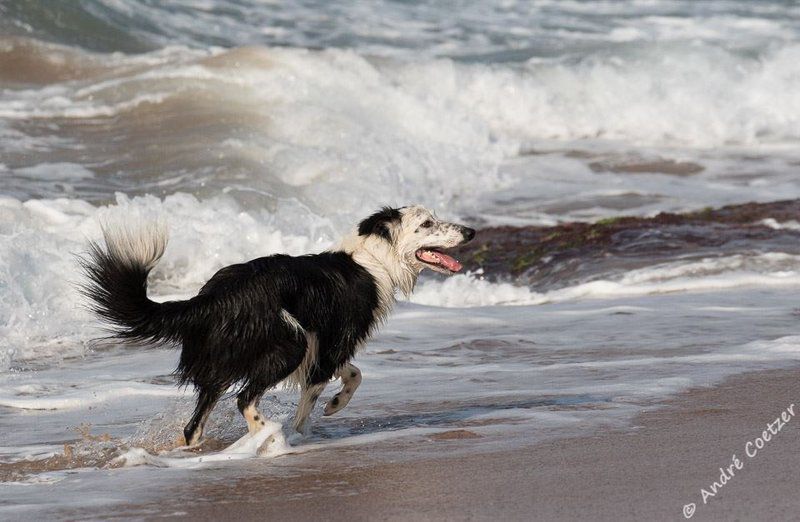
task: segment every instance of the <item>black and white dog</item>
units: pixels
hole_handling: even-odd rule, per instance
[[[341,377],[342,389],[327,403],[323,414],[330,415],[344,408],[361,382],[361,372],[349,362],[393,306],[396,290],[409,295],[424,267],[449,275],[459,271],[462,264],[442,251],[473,239],[475,231],[464,226],[439,221],[430,211],[420,206],[383,209],[367,218],[334,249],[319,254],[302,256],[274,255],[222,268],[190,300],[156,303],[147,297],[147,277],[166,249],[166,234],[163,227],[152,227],[135,232],[124,227],[104,230],[105,249],[93,242],[83,266],[89,281],[82,290],[93,301],[92,309],[113,327],[114,336],[124,340],[168,344],[182,347],[177,373],[182,384],[193,383],[198,393],[196,409],[184,430],[185,443],[194,446],[202,435],[205,421],[220,396],[232,386],[237,386],[237,404],[252,435],[267,424],[255,407],[266,390],[287,379],[301,387],[301,396],[293,426],[301,433],[322,390],[333,377]]]

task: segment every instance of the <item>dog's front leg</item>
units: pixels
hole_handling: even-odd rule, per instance
[[[328,416],[333,414],[344,408],[349,402],[362,380],[361,371],[353,365],[348,363],[339,370],[337,375],[342,379],[342,389],[329,400],[324,409],[323,415]]]

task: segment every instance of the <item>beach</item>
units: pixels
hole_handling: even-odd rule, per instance
[[[174,484],[151,504],[118,506],[113,512],[115,517],[210,520],[266,518],[288,520],[472,520],[681,520],[685,504],[696,503],[693,520],[752,520],[792,518],[800,507],[796,496],[796,455],[800,447],[800,421],[791,419],[764,448],[748,458],[746,447],[800,397],[800,371],[796,369],[751,373],[726,380],[718,386],[690,390],[660,405],[653,405],[637,415],[630,428],[520,447],[513,450],[448,458],[444,448],[442,457],[403,463],[357,463],[358,454],[347,453],[345,465],[334,464],[342,458],[331,454],[321,457],[331,465],[287,468],[287,477],[253,476],[228,482]],[[734,455],[745,461],[741,470],[703,504],[701,488],[709,490]],[[88,509],[53,513],[59,518],[100,519],[105,512]]]
[[[0,518],[12,520],[191,517],[384,519],[682,519],[684,505],[694,520],[792,518],[791,484],[798,427],[791,413],[800,353],[798,298],[800,279],[800,8],[782,0],[707,2],[672,0],[481,2],[323,2],[87,0],[79,2],[0,2]],[[156,302],[191,299],[219,269],[265,256],[314,254],[335,248],[377,209],[425,205],[438,220],[478,231],[471,243],[451,252],[463,269],[449,276],[424,269],[411,293],[396,292],[391,312],[353,358],[364,379],[345,409],[326,417],[322,406],[344,387],[337,379],[326,385],[302,435],[290,427],[300,396],[282,382],[267,391],[257,406],[270,428],[249,434],[231,385],[211,414],[199,447],[185,448],[181,436],[195,406],[195,390],[177,379],[178,347],[146,342],[134,345],[113,341],[79,288],[87,283],[80,267],[92,241],[103,243],[103,226],[143,230],[157,222],[169,233],[165,252],[148,276],[146,297]],[[791,420],[751,458],[744,447],[784,412]]]

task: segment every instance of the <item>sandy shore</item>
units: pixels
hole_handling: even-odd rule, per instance
[[[669,401],[666,406],[641,412],[630,430],[540,444],[516,451],[392,464],[374,464],[352,469],[358,453],[344,452],[342,469],[310,470],[290,478],[262,477],[181,487],[179,512],[195,520],[548,520],[682,520],[684,505],[696,503],[693,520],[783,520],[796,518],[800,510],[797,486],[800,475],[800,418],[792,417],[787,407],[800,414],[800,369],[753,373],[733,378],[716,387],[692,390]],[[748,441],[755,441],[783,411],[790,420],[752,457],[747,457]],[[700,488],[710,491],[714,481],[720,482],[720,468],[732,465],[733,454],[740,459],[741,467],[704,505]],[[160,505],[162,514],[176,512],[169,499]]]

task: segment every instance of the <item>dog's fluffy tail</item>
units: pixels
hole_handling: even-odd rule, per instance
[[[81,286],[81,292],[91,300],[91,308],[97,315],[110,324],[113,337],[134,342],[180,342],[187,301],[176,301],[158,304],[147,297],[147,277],[164,253],[167,242],[167,229],[162,223],[152,223],[133,230],[124,226],[111,227],[103,226],[105,248],[94,242],[90,242],[88,255],[81,259],[81,264],[88,281]]]

